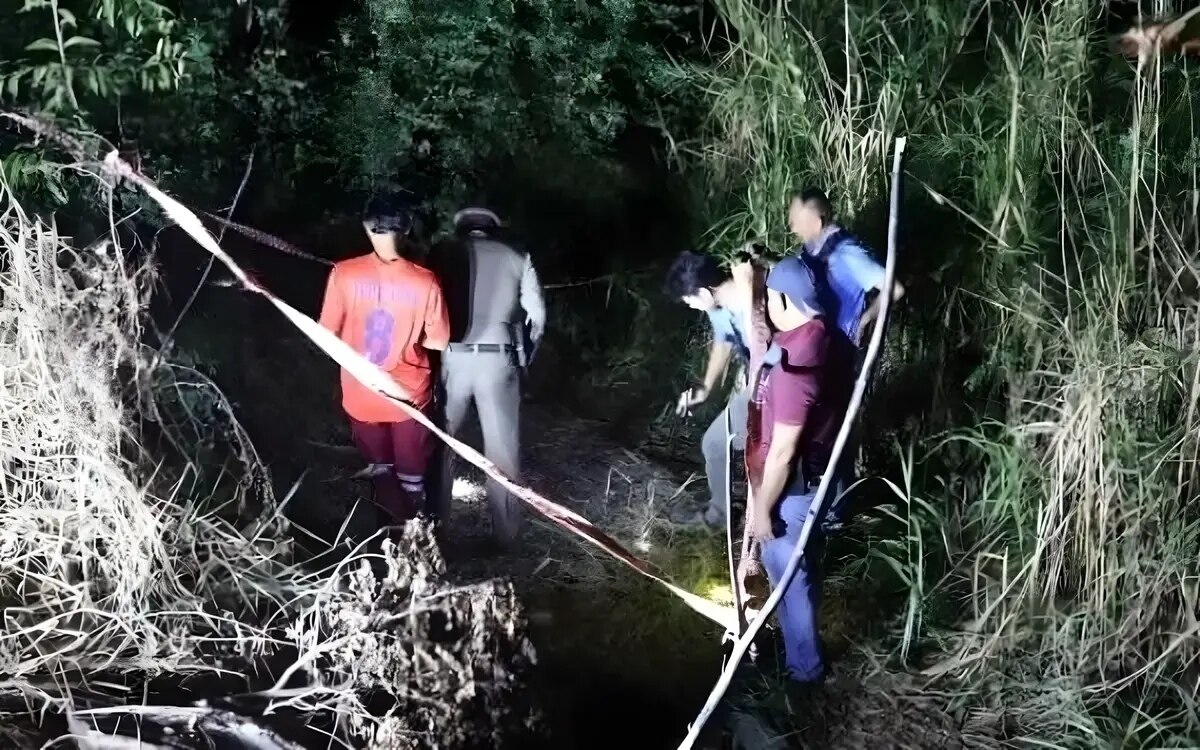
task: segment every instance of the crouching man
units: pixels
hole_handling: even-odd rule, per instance
[[[412,212],[397,200],[383,198],[369,201],[363,223],[374,252],[336,263],[328,281],[319,323],[383,370],[410,396],[412,405],[428,414],[433,404],[433,375],[429,352],[444,350],[449,339],[449,321],[442,293],[432,272],[406,259],[415,222]],[[342,405],[350,420],[355,445],[367,463],[374,487],[376,502],[396,523],[402,523],[426,508],[424,480],[432,449],[432,434],[395,404],[371,390],[343,368],[341,375]]]
[[[832,448],[851,390],[852,346],[835,325],[825,321],[812,271],[804,261],[794,256],[779,262],[766,278],[766,314],[775,331],[771,349],[759,372],[751,398],[747,438],[747,469],[752,492],[747,514],[748,530],[759,546],[762,564],[773,587],[778,586],[797,543],[822,475],[827,471]],[[810,536],[800,569],[783,596],[778,612],[785,648],[785,664],[792,680],[809,683],[822,681],[826,668],[818,634],[818,610],[821,594],[819,524]],[[753,282],[751,274],[741,267],[734,277],[746,288]],[[750,299],[751,289],[742,291]]]
[[[746,366],[751,354],[745,331],[748,318],[746,303],[739,294],[730,275],[722,271],[713,256],[685,251],[678,256],[668,271],[665,287],[667,296],[705,314],[711,326],[712,338],[703,380],[681,394],[676,405],[676,414],[682,417],[709,399],[718,388],[731,363]],[[729,500],[727,490],[729,482],[726,463],[726,413],[729,417],[733,450],[744,451],[746,417],[749,392],[743,378],[739,377],[731,389],[725,409],[711,422],[702,439],[702,449],[709,492],[709,504],[699,519],[712,527],[721,529],[728,521],[726,514]]]

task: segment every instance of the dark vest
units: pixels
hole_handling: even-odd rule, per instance
[[[457,237],[440,244],[431,252],[430,265],[441,285],[451,324],[451,342],[479,344],[519,344],[522,340],[522,328],[526,315],[520,304],[520,289],[527,256],[504,243],[484,236],[472,235]]]

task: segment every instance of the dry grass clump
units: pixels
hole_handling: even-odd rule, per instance
[[[90,672],[146,672],[211,670],[216,664],[202,653],[227,648],[258,654],[271,643],[266,634],[245,631],[229,614],[252,607],[256,595],[244,596],[230,585],[235,579],[254,592],[256,580],[267,576],[262,556],[228,524],[151,493],[126,455],[132,437],[130,419],[122,405],[118,374],[137,366],[138,319],[148,268],[129,273],[111,244],[102,244],[83,254],[68,247],[51,229],[26,217],[15,203],[9,202],[0,222],[5,267],[0,278],[0,467],[0,591],[4,607],[0,651],[8,686],[37,692],[46,679],[70,681]]]
[[[508,727],[504,702],[532,657],[513,592],[494,584],[451,588],[440,579],[441,565],[427,527],[409,528],[399,545],[386,543],[381,555],[358,550],[332,570],[310,572],[289,564],[286,527],[264,482],[238,483],[237,493],[257,488],[255,502],[214,504],[206,497],[190,497],[181,478],[161,493],[162,466],[149,464],[123,386],[145,406],[164,380],[141,356],[139,325],[151,279],[149,265],[130,266],[125,254],[109,242],[78,252],[4,194],[0,226],[0,698],[23,698],[28,708],[74,714],[76,732],[118,732],[101,719],[128,713],[148,719],[181,710],[121,705],[141,697],[139,682],[210,673],[218,690],[270,701],[265,712],[300,711],[327,729],[335,745],[379,747],[456,746],[482,738],[494,745]],[[249,676],[290,661],[274,688]],[[193,705],[184,712],[217,721],[217,712]],[[79,706],[71,693],[86,686],[90,702]],[[247,476],[267,476],[260,465],[241,467]],[[233,450],[245,460],[255,455],[241,444]]]
[[[276,690],[297,695],[278,704],[326,709],[347,718],[350,732],[380,750],[426,747],[432,738],[446,748],[478,743],[495,747],[530,718],[509,705],[525,671],[535,660],[531,644],[524,637],[520,609],[510,585],[496,582],[448,587],[440,579],[445,567],[428,526],[411,523],[397,543],[386,539],[375,565],[360,557],[338,566],[330,581],[302,610],[287,632],[300,650],[300,657],[279,679]],[[362,709],[362,694],[381,691],[396,700],[382,717],[367,719]],[[295,674],[306,674],[307,687],[288,692],[284,686]]]

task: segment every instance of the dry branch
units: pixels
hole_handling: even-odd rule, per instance
[[[128,457],[147,455],[139,440],[138,415],[124,404],[121,387],[135,381],[142,406],[149,405],[178,369],[170,361],[151,371],[139,330],[151,270],[109,242],[75,251],[48,227],[29,217],[0,185],[0,488],[0,696],[24,700],[31,710],[71,711],[76,700],[117,702],[127,697],[104,686],[201,673],[244,679],[262,659],[298,647],[307,657],[291,671],[295,679],[277,699],[280,707],[328,718],[341,744],[351,740],[377,749],[456,744],[502,731],[510,693],[531,655],[512,591],[495,584],[454,588],[443,583],[428,528],[413,526],[400,549],[386,544],[381,557],[358,549],[334,570],[311,573],[289,565],[277,543],[288,531],[266,486],[260,516],[227,518],[203,507],[211,501],[182,493],[183,476],[162,485],[158,462],[145,466]],[[383,716],[372,715],[361,701],[369,690],[393,695],[396,708]],[[87,731],[93,747],[128,746],[120,738]],[[248,474],[262,471],[251,445],[240,451]],[[146,707],[110,706],[106,711],[147,711]],[[387,574],[374,578],[371,561]],[[220,409],[228,405],[213,388]],[[82,682],[100,693],[75,688]]]

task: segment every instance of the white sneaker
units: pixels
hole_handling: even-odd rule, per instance
[[[703,527],[714,530],[726,528],[723,514],[719,514],[709,508],[704,511],[685,511],[672,514],[670,520],[673,525],[687,527]]]
[[[353,479],[372,479],[392,473],[392,464],[369,464],[369,465],[350,476]]]
[[[715,528],[724,528],[726,521],[724,514],[709,506],[705,511],[703,515],[704,522],[709,526]]]
[[[699,511],[692,511],[682,510],[671,514],[668,519],[671,524],[677,526],[698,526],[705,523],[704,514]]]

